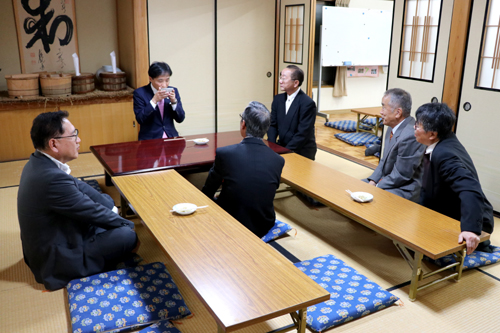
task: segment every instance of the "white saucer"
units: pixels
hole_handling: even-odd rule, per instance
[[[369,193],[365,192],[353,192],[351,195],[352,199],[358,202],[369,202],[373,200],[373,195]]]
[[[205,138],[200,138],[198,139],[194,139],[193,142],[198,145],[203,145],[208,143],[209,141],[209,139]]]
[[[190,203],[181,203],[174,205],[172,210],[178,214],[183,215],[188,215],[194,213],[197,209],[197,205]]]

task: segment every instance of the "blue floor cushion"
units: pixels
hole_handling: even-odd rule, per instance
[[[471,254],[465,257],[463,270],[484,266],[492,264],[500,261],[500,247],[492,246],[493,250],[493,253],[482,252],[480,251],[475,251]],[[435,260],[433,260],[427,257],[426,258],[427,260],[436,264],[442,267],[449,265],[456,262],[454,255],[451,254]]]
[[[340,133],[333,135],[337,138],[343,141],[355,146],[359,146],[369,144],[379,143],[380,145],[380,141],[379,139],[376,135],[366,132],[358,132],[354,133]]]
[[[293,264],[331,294],[330,300],[308,307],[307,312],[307,325],[315,331],[320,332],[327,329],[380,310],[396,302],[398,298],[361,274],[333,255],[327,255]]]
[[[174,326],[170,321],[166,320],[154,324],[137,332],[138,333],[181,333],[181,331]]]
[[[283,235],[292,229],[292,227],[288,224],[284,222],[282,222],[276,219],[275,224],[266,235],[261,238],[263,241],[267,243]]]
[[[99,185],[97,180],[93,179],[91,180],[84,180],[85,184],[86,183],[96,190],[97,192],[102,193],[103,193]]]
[[[367,125],[371,127],[375,127],[376,123],[376,118],[368,118],[360,121],[362,122],[362,123]],[[382,119],[380,119],[379,122],[379,126],[382,126]]]
[[[350,120],[342,120],[340,121],[327,122],[326,121],[325,126],[337,129],[346,132],[355,132],[356,130],[356,121]],[[371,127],[361,126],[361,129],[369,130],[370,128]]]
[[[74,280],[68,283],[67,287],[72,327],[72,332],[84,333],[89,332],[124,332],[162,320],[177,319],[191,314],[184,301],[177,287],[170,276],[163,263],[152,263],[146,265],[112,271]]]

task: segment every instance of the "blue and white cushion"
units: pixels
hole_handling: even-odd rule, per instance
[[[137,332],[138,333],[181,333],[181,331],[174,326],[170,321],[165,320],[154,324]]]
[[[266,235],[261,238],[263,241],[267,243],[283,235],[292,229],[292,227],[288,224],[284,222],[282,222],[276,219],[275,224]]]
[[[343,141],[355,146],[359,146],[369,144],[379,143],[380,145],[380,140],[376,135],[366,132],[357,132],[355,133],[338,133],[334,135],[337,138]]]
[[[396,302],[398,298],[361,274],[333,255],[327,255],[293,264],[331,294],[330,300],[308,307],[307,312],[307,325],[315,331],[320,332],[329,328],[343,323],[372,313],[382,309]]]
[[[345,132],[355,132],[356,130],[356,121],[350,120],[341,120],[339,121],[327,122],[326,121],[325,126],[333,128],[344,131]],[[370,128],[371,127],[366,127],[361,124],[361,129],[369,130]]]
[[[362,122],[362,123],[367,125],[371,127],[375,127],[376,126],[377,118],[371,117],[360,121]],[[379,127],[382,123],[382,120],[380,117],[379,122]]]
[[[466,255],[464,262],[463,270],[484,266],[496,263],[500,261],[500,247],[492,246],[493,252],[491,253],[476,251],[469,255]],[[451,254],[435,260],[433,260],[427,257],[426,258],[427,260],[436,264],[441,267],[449,265],[456,262],[454,255]]]
[[[72,326],[72,332],[84,333],[97,332],[124,332],[162,320],[177,319],[191,314],[184,301],[182,296],[163,263],[152,263],[146,265],[112,271],[70,281],[67,286],[69,307]]]

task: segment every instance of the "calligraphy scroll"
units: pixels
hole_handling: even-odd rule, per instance
[[[74,67],[72,57],[73,52],[78,54],[75,14],[75,7],[74,0],[13,0],[15,15],[17,32],[21,63],[22,73],[28,73],[44,71],[74,71]]]

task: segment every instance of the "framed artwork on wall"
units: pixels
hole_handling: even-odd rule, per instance
[[[74,0],[42,0],[38,1],[20,0],[13,0],[20,58],[22,73],[28,73],[48,71],[65,72],[75,70],[72,55],[74,53],[78,54],[78,47],[77,42],[75,6]]]

